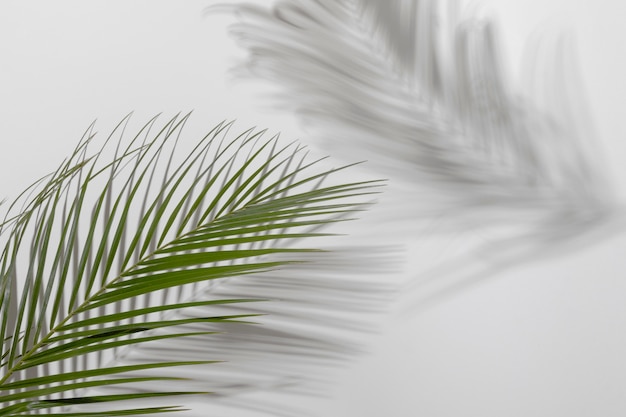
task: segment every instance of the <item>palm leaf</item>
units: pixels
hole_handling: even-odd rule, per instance
[[[222,358],[178,361],[145,359],[130,365],[113,364],[121,348],[144,343],[191,339],[214,333],[206,324],[232,324],[254,320],[255,313],[224,314],[218,307],[260,300],[250,297],[199,297],[201,283],[262,273],[303,260],[303,256],[319,251],[289,243],[323,235],[315,230],[322,225],[347,219],[348,214],[364,207],[364,199],[378,185],[376,181],[322,185],[338,168],[310,173],[318,161],[308,162],[302,147],[293,144],[279,148],[277,138],[263,139],[263,132],[246,131],[233,139],[226,138],[232,123],[221,123],[199,141],[186,156],[178,156],[179,137],[189,114],[157,126],[156,117],[143,126],[128,143],[113,141],[114,135],[123,135],[130,118],[124,118],[97,152],[88,152],[95,142],[92,125],[69,158],[51,175],[37,182],[8,207],[0,232],[5,245],[0,257],[0,315],[2,416],[21,416],[45,411],[52,415],[135,415],[177,411],[171,407],[95,410],[77,414],[55,410],[70,405],[95,404],[202,392],[162,390],[89,396],[79,394],[87,389],[167,381],[174,387],[181,377],[159,375],[164,368],[206,364]],[[181,331],[181,326],[201,325],[197,331]],[[184,312],[210,307],[198,316]]]
[[[475,230],[493,234],[495,243],[482,253],[494,257],[511,246],[542,243],[544,249],[556,246],[553,242],[580,234],[610,218],[614,206],[585,108],[570,48],[563,42],[555,47],[552,62],[539,61],[530,77],[537,90],[520,91],[505,70],[494,22],[461,10],[457,1],[395,0],[382,2],[375,0],[278,0],[270,8],[246,3],[221,7],[236,13],[240,20],[231,27],[232,34],[249,53],[244,63],[237,68],[237,76],[267,79],[277,85],[276,103],[295,111],[319,142],[339,155],[366,159],[390,180],[390,187],[399,190],[397,203],[392,207],[394,220],[403,209],[404,219],[446,221],[451,230]]]

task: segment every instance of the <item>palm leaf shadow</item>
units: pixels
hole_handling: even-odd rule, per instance
[[[531,260],[590,233],[615,226],[618,209],[609,184],[582,91],[571,44],[561,38],[536,55],[523,76],[529,80],[523,91],[508,75],[495,21],[461,8],[459,1],[402,0],[380,1],[277,0],[269,8],[246,2],[224,5],[208,10],[232,12],[238,19],[231,27],[231,34],[248,55],[232,72],[237,79],[267,79],[275,88],[272,100],[280,109],[293,110],[319,145],[341,157],[367,159],[370,167],[390,179],[388,192],[394,196],[378,220],[387,224],[400,242],[447,234],[464,235],[472,255],[489,261],[486,271]],[[405,226],[413,221],[432,230],[420,235]],[[460,262],[450,276],[461,275],[471,262]],[[446,293],[471,284],[453,279]],[[475,280],[485,272],[467,278]],[[407,287],[420,287],[409,281]]]

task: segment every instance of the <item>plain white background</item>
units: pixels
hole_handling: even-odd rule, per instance
[[[626,415],[626,337],[626,285],[623,272],[626,237],[618,236],[575,254],[519,267],[428,308],[412,318],[390,324],[387,333],[372,346],[372,354],[361,358],[334,389],[333,399],[311,401],[312,410],[326,416],[523,417],[616,417]],[[258,98],[259,86],[229,82],[226,73],[241,53],[226,35],[229,17],[202,15],[211,0],[71,0],[5,0],[0,3],[0,197],[9,199],[36,179],[52,170],[69,153],[86,127],[97,117],[99,130],[104,134],[128,112],[135,110],[135,120],[142,121],[162,111],[166,116],[195,109],[190,134],[204,132],[221,120],[237,118],[242,129],[258,124],[283,133],[286,138],[305,137],[291,116],[274,112]],[[619,195],[624,196],[626,177],[624,111],[626,65],[623,22],[626,3],[615,0],[496,0],[479,2],[479,10],[498,19],[513,71],[517,68],[526,39],[536,34],[566,32],[577,37],[582,75],[602,148]]]

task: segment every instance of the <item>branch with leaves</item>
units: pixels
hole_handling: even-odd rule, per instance
[[[19,416],[43,413],[60,416],[108,416],[150,414],[180,410],[176,407],[121,408],[74,413],[63,407],[202,393],[175,390],[180,377],[152,375],[152,371],[211,363],[221,358],[186,361],[146,361],[117,367],[114,359],[126,348],[159,341],[176,340],[182,343],[215,333],[209,330],[179,331],[184,326],[218,324],[236,325],[253,319],[256,314],[220,314],[219,307],[262,301],[256,297],[230,298],[211,297],[203,288],[229,278],[250,276],[292,265],[319,251],[293,244],[329,234],[318,231],[321,226],[346,220],[351,213],[363,209],[379,181],[323,185],[338,169],[315,171],[319,161],[308,161],[306,152],[296,144],[280,147],[277,138],[265,139],[263,133],[249,130],[233,138],[227,138],[233,123],[221,123],[200,140],[186,156],[178,156],[179,137],[189,115],[158,125],[156,118],[147,122],[129,142],[114,142],[113,136],[123,134],[130,119],[125,117],[97,152],[89,152],[95,143],[92,125],[69,158],[52,174],[38,181],[7,208],[0,234],[5,245],[0,256],[0,336],[1,344],[0,416]],[[86,389],[156,383],[167,382],[167,389],[85,396]],[[196,316],[172,317],[172,313],[217,308]]]

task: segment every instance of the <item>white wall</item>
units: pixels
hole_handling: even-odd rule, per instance
[[[361,360],[339,385],[332,400],[311,403],[327,416],[522,417],[616,417],[626,415],[626,339],[623,334],[626,319],[626,285],[623,270],[626,239],[622,235],[571,256],[520,267],[429,307],[414,318],[390,325],[388,335],[373,348],[374,354]],[[301,134],[291,117],[262,109],[263,101],[252,98],[259,88],[249,84],[235,87],[226,82],[226,71],[238,53],[226,34],[227,18],[203,16],[203,10],[212,0],[55,0],[4,0],[0,5],[0,196],[10,198],[37,178],[55,168],[95,117],[103,134],[128,112],[135,109],[138,122],[162,111],[166,115],[195,109],[192,132],[204,132],[222,119],[238,118],[242,129],[256,124],[285,132],[287,137]],[[562,29],[575,33],[580,47],[581,66],[591,106],[617,187],[622,190],[626,178],[624,106],[626,65],[623,22],[626,4],[618,0],[503,0],[480,3],[498,16],[514,67],[525,39],[538,30]]]

